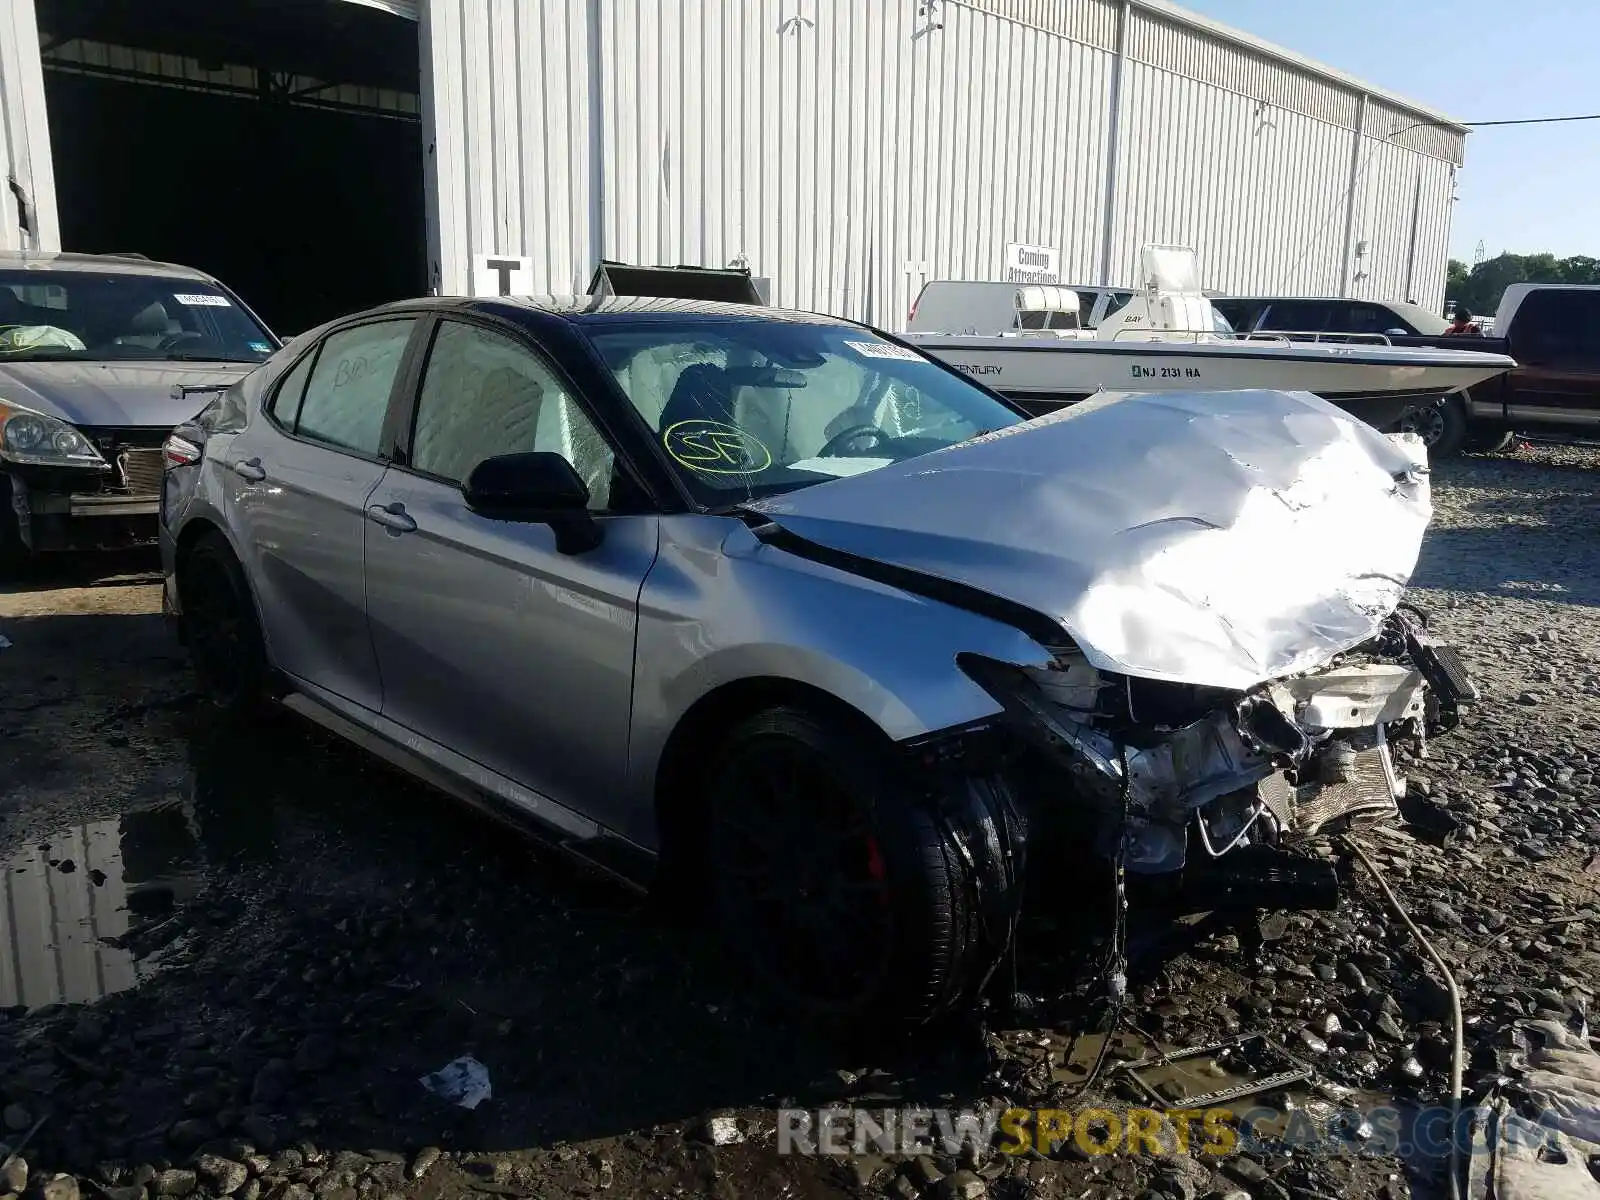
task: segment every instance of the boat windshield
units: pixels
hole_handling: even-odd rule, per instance
[[[635,410],[652,431],[695,499],[717,509],[861,473],[938,450],[1026,419],[999,399],[918,352],[852,326],[757,317],[595,322],[584,331]]]

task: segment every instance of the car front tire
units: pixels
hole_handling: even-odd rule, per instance
[[[709,854],[715,910],[725,937],[765,990],[786,1007],[813,1017],[917,1023],[946,1011],[971,995],[994,948],[981,925],[975,866],[960,849],[976,840],[969,806],[936,804],[911,785],[908,769],[888,742],[799,708],[779,707],[750,718],[725,742],[710,781]]]
[[[203,696],[230,717],[241,717],[258,712],[264,704],[268,674],[263,639],[248,584],[227,542],[219,533],[206,533],[183,557],[178,577],[184,635]]]

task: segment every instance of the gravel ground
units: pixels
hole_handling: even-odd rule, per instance
[[[27,1145],[0,1172],[0,1200],[24,1191],[48,1200],[232,1195],[247,1200],[713,1195],[717,1197],[1205,1195],[1390,1197],[1428,1191],[1429,1165],[1375,1154],[1197,1159],[973,1156],[968,1162],[800,1159],[775,1153],[773,1109],[781,1103],[1063,1104],[1088,1052],[1063,1029],[948,1026],[895,1043],[787,1025],[752,1000],[707,939],[288,719],[244,737],[219,728],[196,702],[182,657],[160,624],[158,590],[137,560],[109,579],[61,575],[0,599],[0,852],[11,944],[1,944],[0,1141]],[[1446,464],[1435,477],[1436,522],[1416,578],[1416,600],[1461,648],[1485,695],[1462,728],[1405,766],[1417,797],[1459,824],[1444,846],[1395,830],[1365,843],[1459,977],[1468,1021],[1469,1087],[1493,1075],[1509,1021],[1542,1012],[1572,1021],[1587,1010],[1600,976],[1593,921],[1558,923],[1600,900],[1595,731],[1600,724],[1600,450],[1528,446],[1513,454]],[[1423,1106],[1440,1096],[1449,1055],[1443,994],[1368,882],[1354,875],[1338,912],[1266,922],[1263,946],[1219,930],[1135,979],[1113,1062],[1146,1044],[1189,1045],[1243,1029],[1269,1032],[1314,1064],[1322,1087],[1274,1098],[1313,1109],[1339,1084],[1360,1102]],[[466,1053],[488,1066],[494,1095],[473,1111],[443,1103],[419,1086],[419,1077]],[[1088,1095],[1119,1102],[1125,1084],[1108,1073]]]

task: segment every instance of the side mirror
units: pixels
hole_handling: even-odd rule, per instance
[[[555,534],[557,552],[568,555],[583,553],[600,545],[604,532],[588,510],[589,490],[570,462],[558,454],[547,452],[523,452],[494,456],[478,463],[461,489],[467,505],[475,512],[492,519],[549,525]]]
[[[1404,336],[1409,336],[1406,330],[1399,328],[1391,328],[1384,331],[1385,335],[1389,337]]]

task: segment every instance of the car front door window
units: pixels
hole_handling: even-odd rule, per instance
[[[416,470],[459,485],[480,461],[501,454],[536,451],[557,453],[571,463],[589,487],[591,510],[607,509],[616,461],[608,444],[552,371],[520,342],[492,330],[458,321],[443,321],[433,341],[419,395],[409,463]]]

